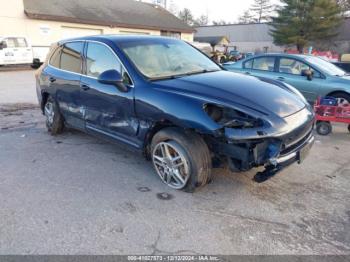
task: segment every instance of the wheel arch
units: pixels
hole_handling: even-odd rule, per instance
[[[157,121],[152,123],[152,124],[148,130],[144,138],[144,143],[143,152],[146,159],[150,160],[150,148],[152,140],[155,134],[159,132],[161,130],[165,128],[172,127],[180,128],[184,130],[184,128],[177,125],[173,122],[169,120],[160,120],[162,121]]]
[[[347,92],[343,90],[335,90],[337,91],[333,91],[327,94],[326,96],[332,96],[338,94],[344,94],[348,96],[350,96],[350,93]]]
[[[44,108],[49,96],[51,95],[47,92],[45,90],[44,93],[43,91],[41,95],[42,97],[40,107],[43,113],[44,113]]]
[[[186,127],[179,124],[170,120],[161,120],[153,123],[152,124],[147,131],[144,137],[143,149],[143,153],[145,157],[149,160],[150,158],[150,147],[152,140],[156,133],[166,128],[172,127],[184,131],[191,131],[196,133],[200,135],[200,136],[204,135],[203,133],[193,128]]]

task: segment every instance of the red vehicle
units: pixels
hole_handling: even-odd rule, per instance
[[[327,135],[332,132],[332,127],[331,122],[345,123],[348,124],[348,129],[350,133],[350,104],[342,105],[337,105],[332,102],[332,98],[319,98],[316,102],[314,106],[314,110],[316,115],[316,130],[319,135]]]

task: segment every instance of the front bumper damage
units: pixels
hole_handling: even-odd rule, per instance
[[[314,116],[309,114],[304,120],[301,116],[302,112],[292,118],[294,123],[282,131],[274,129],[255,131],[249,130],[225,129],[223,137],[217,138],[209,138],[209,145],[212,151],[218,159],[225,159],[231,171],[236,172],[246,171],[256,167],[264,166],[265,170],[256,174],[253,180],[259,183],[266,181],[288,166],[294,163],[301,163],[305,158],[314,142],[313,130],[314,120]]]

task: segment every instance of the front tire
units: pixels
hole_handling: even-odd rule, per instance
[[[197,189],[207,184],[211,179],[211,159],[209,150],[203,139],[196,133],[189,131],[183,131],[177,128],[166,128],[156,133],[152,140],[151,147],[151,156],[154,168],[163,182],[173,189],[182,190],[186,192],[193,192]]]
[[[51,96],[49,96],[45,104],[44,109],[44,113],[46,117],[46,125],[47,129],[51,134],[52,135],[56,135],[62,133],[64,128],[64,122],[63,117],[60,112],[56,102]]]

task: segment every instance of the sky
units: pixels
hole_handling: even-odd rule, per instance
[[[172,3],[176,6],[178,10],[185,8],[189,8],[196,18],[203,14],[208,14],[210,21],[216,21],[223,20],[234,23],[238,21],[238,17],[246,10],[251,6],[254,0],[168,0],[168,3]],[[271,0],[272,4],[276,4],[280,1],[276,0]],[[145,2],[153,2],[150,0],[145,0]]]

